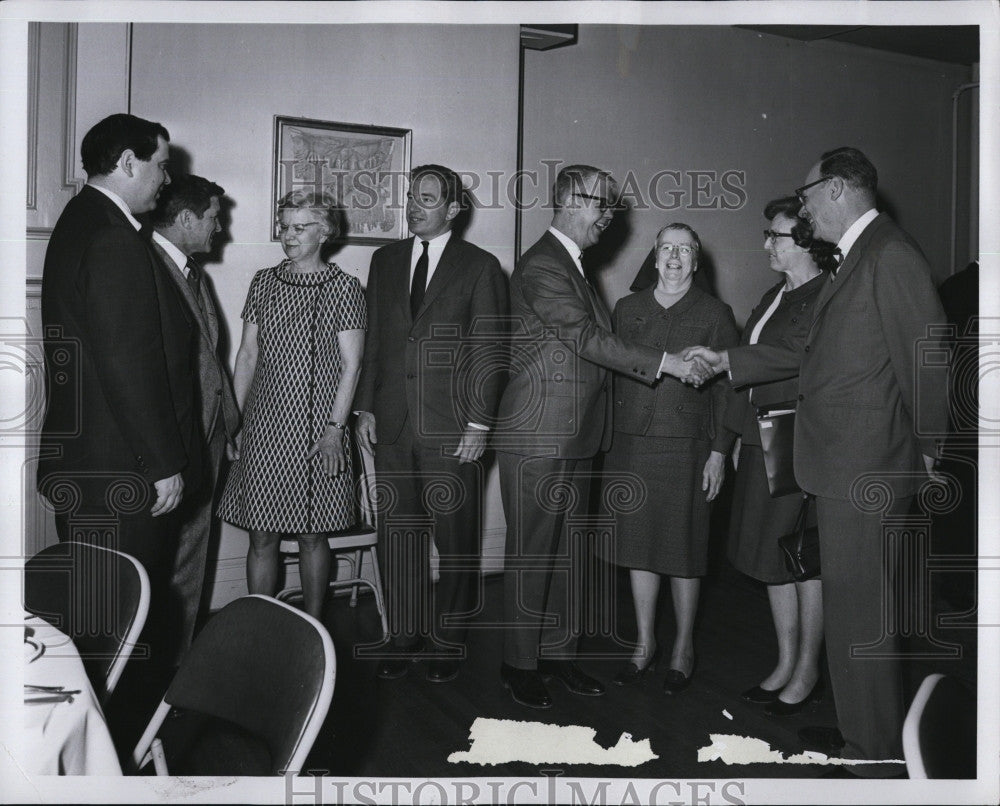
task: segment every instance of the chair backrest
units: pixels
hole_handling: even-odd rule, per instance
[[[273,774],[279,775],[288,770],[299,772],[330,707],[336,675],[336,659],[332,640],[323,625],[309,615],[267,596],[251,595],[233,601],[212,617],[198,635],[164,697],[166,704],[233,723],[266,743],[270,754]]]
[[[976,726],[977,712],[975,695],[953,677],[932,673],[924,679],[907,714],[903,729],[903,746],[908,775],[912,779],[972,779],[976,778],[977,758]]]
[[[25,562],[24,603],[25,609],[48,622],[72,639],[80,655],[92,685],[103,706],[113,692],[143,628],[149,611],[150,587],[148,576],[141,564],[132,556],[115,550],[79,542],[62,542],[47,547]]]

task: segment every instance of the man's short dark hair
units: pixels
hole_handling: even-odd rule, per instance
[[[226,192],[222,187],[202,177],[195,175],[186,175],[175,178],[161,190],[155,210],[151,213],[151,222],[154,227],[169,226],[174,222],[182,210],[191,210],[200,219],[210,206],[212,197],[222,198]]]
[[[451,169],[437,164],[425,164],[412,169],[410,177],[411,186],[417,183],[420,178],[429,175],[437,178],[443,191],[445,204],[456,202],[461,206],[463,185],[461,179],[457,173]]]
[[[109,116],[93,126],[84,136],[81,147],[81,153],[83,168],[89,177],[112,174],[122,153],[126,150],[132,150],[139,160],[148,161],[157,150],[159,136],[169,142],[169,134],[165,127],[160,124],[128,114],[121,113]]]
[[[575,164],[563,167],[559,172],[553,187],[553,204],[556,209],[561,208],[565,203],[567,198],[574,193],[578,192],[593,194],[596,187],[601,181],[605,181],[612,196],[608,201],[614,204],[617,200],[618,186],[610,173],[590,165]]]
[[[876,168],[863,152],[853,147],[841,147],[827,152],[822,155],[820,165],[820,177],[838,177],[854,188],[868,191],[874,196],[877,190],[878,177]]]

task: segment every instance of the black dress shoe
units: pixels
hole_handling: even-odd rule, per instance
[[[549,709],[552,705],[552,701],[541,677],[536,670],[519,669],[502,662],[500,675],[502,684],[511,694],[515,701],[528,707],[539,709]]]
[[[819,701],[822,697],[823,689],[823,681],[820,677],[808,695],[800,701],[796,703],[788,703],[778,698],[765,705],[764,709],[764,713],[770,716],[779,717],[791,716],[799,712],[808,704]]]
[[[459,672],[460,662],[457,658],[446,658],[442,659],[435,659],[430,662],[427,674],[427,680],[431,682],[440,683],[448,682],[456,678]]]
[[[669,694],[674,694],[684,690],[690,685],[692,679],[692,675],[685,675],[680,671],[676,669],[669,669],[666,675],[663,686],[664,693]]]
[[[554,678],[562,682],[570,693],[586,696],[602,696],[605,692],[605,687],[597,680],[581,671],[574,661],[564,660],[539,660],[538,665],[538,671],[544,681]]]
[[[744,701],[756,704],[764,704],[773,702],[777,700],[781,689],[769,690],[758,685],[741,693],[741,697]]]
[[[797,732],[804,749],[823,753],[828,756],[836,756],[844,747],[846,743],[840,731],[836,727],[816,726],[807,726]]]
[[[614,684],[621,686],[631,685],[642,679],[647,672],[651,672],[655,670],[660,654],[660,649],[658,646],[645,666],[641,668],[631,661],[624,666],[613,679]]]

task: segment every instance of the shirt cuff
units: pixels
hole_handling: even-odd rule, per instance
[[[490,429],[489,427],[473,422],[468,422],[467,425],[468,427],[483,431],[489,431]]]

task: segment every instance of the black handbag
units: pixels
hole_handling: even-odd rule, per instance
[[[796,581],[807,580],[820,575],[820,550],[817,526],[807,526],[809,509],[813,496],[806,494],[803,498],[793,532],[779,537],[778,544],[784,556],[785,565]]]
[[[794,476],[793,461],[793,441],[795,418],[795,401],[757,408],[756,416],[761,443],[767,479],[771,497],[778,497],[800,490]]]

